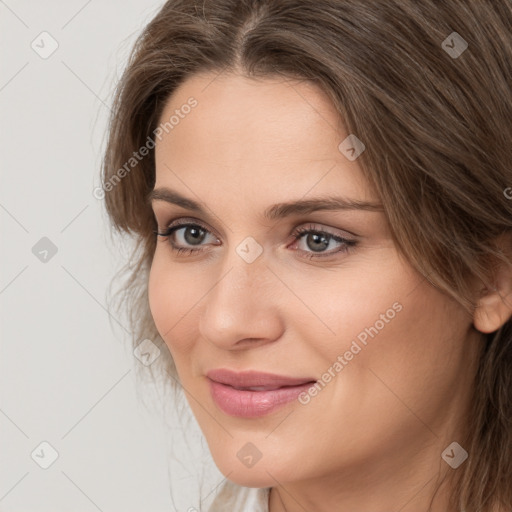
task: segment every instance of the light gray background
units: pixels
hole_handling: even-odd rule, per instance
[[[0,298],[1,318],[0,373],[0,512],[188,511],[199,510],[199,484],[205,498],[223,479],[212,463],[194,419],[182,429],[175,416],[153,413],[139,403],[137,392],[151,393],[136,387],[135,366],[140,363],[132,354],[124,320],[117,318],[119,329],[113,328],[106,309],[106,288],[128,252],[110,243],[109,229],[102,203],[91,194],[97,185],[112,92],[136,36],[163,4],[163,0],[85,0],[55,1],[0,0],[0,151],[1,160],[0,215],[1,229]],[[30,45],[45,30],[60,45],[52,55],[43,59]],[[56,254],[43,263],[31,251],[40,238],[48,237],[58,249]],[[38,445],[45,440],[59,453],[55,463],[43,470],[31,455],[35,449],[41,462],[50,452]],[[184,442],[191,442],[192,452],[187,451]],[[48,40],[37,44],[48,49]]]

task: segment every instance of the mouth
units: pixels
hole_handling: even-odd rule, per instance
[[[213,381],[230,386],[237,389],[250,389],[256,391],[263,391],[277,389],[284,387],[289,387],[301,385],[311,382],[316,382],[316,379],[311,377],[301,378],[284,376],[265,372],[251,371],[238,372],[226,369],[216,369],[208,372],[206,376]]]
[[[274,386],[258,386],[246,387],[242,387],[230,386],[234,389],[242,391],[271,391],[279,389],[298,387],[296,386],[282,386],[278,387]]]
[[[297,399],[300,394],[305,392],[317,382],[314,378],[309,377],[303,378],[297,378],[255,371],[237,372],[225,369],[219,369],[208,372],[206,376],[209,382],[211,395],[214,402],[223,412],[231,416],[248,418],[259,417],[270,413]]]

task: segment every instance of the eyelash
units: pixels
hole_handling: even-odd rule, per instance
[[[304,236],[312,233],[326,236],[329,242],[332,240],[344,244],[343,248],[325,253],[316,253],[297,249],[297,252],[308,254],[300,256],[308,259],[329,257],[339,253],[344,254],[348,252],[356,246],[358,242],[354,240],[344,238],[324,230],[314,229],[313,224],[298,228],[293,231],[294,243],[298,242]],[[155,235],[165,238],[169,237],[178,230],[188,227],[193,227],[202,229],[208,234],[212,234],[208,229],[199,222],[182,221],[179,221],[169,226],[164,232],[154,231]],[[206,249],[195,249],[184,247],[179,247],[175,245],[170,240],[169,244],[172,251],[179,255],[189,255],[193,253],[197,254],[202,252]]]

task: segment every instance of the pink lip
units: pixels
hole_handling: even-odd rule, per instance
[[[295,378],[260,372],[250,371],[240,373],[225,369],[217,369],[207,373],[210,386],[211,396],[220,409],[229,415],[246,418],[263,416],[297,399],[300,393],[308,390],[316,380],[312,378]],[[246,389],[247,388],[258,387],[264,389],[258,390]]]

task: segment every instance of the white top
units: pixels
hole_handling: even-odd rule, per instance
[[[269,508],[268,504],[270,488],[249,488],[239,486],[228,480],[226,480],[220,489],[216,497],[207,512],[268,512]]]

